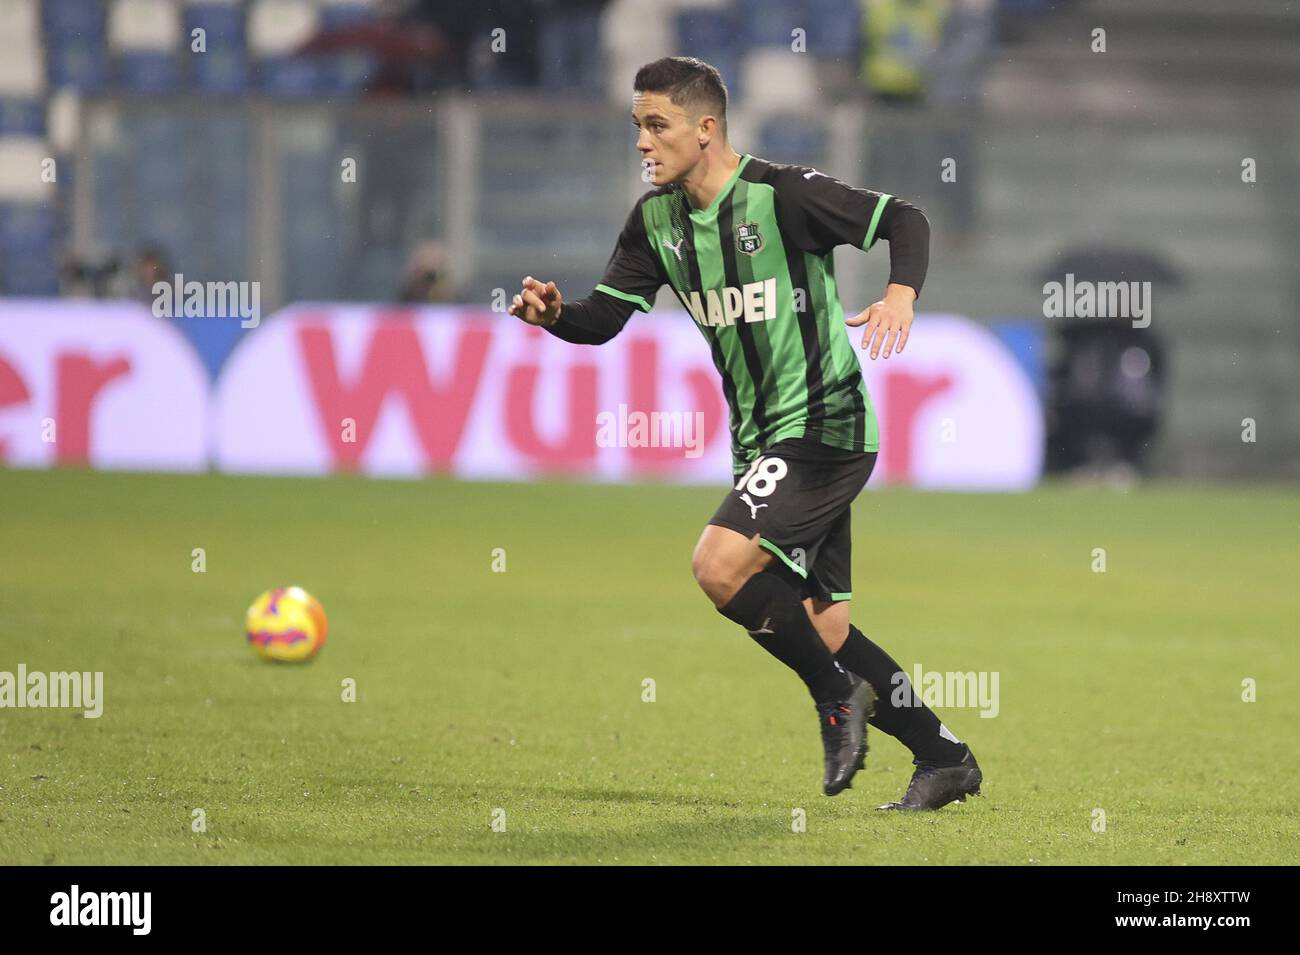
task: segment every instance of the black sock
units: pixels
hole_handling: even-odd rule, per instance
[[[844,700],[851,692],[851,679],[823,642],[796,593],[784,579],[768,569],[752,575],[727,605],[718,609],[723,615],[744,627],[753,639],[771,654],[796,672],[805,683],[815,701]]]
[[[943,725],[935,713],[923,704],[912,688],[906,674],[886,652],[867,638],[857,627],[851,624],[848,638],[836,654],[836,659],[847,669],[867,680],[876,692],[875,715],[868,721],[871,725],[898,739],[911,750],[915,758],[947,763],[958,762],[965,756],[966,748]],[[906,683],[907,691],[899,689]]]

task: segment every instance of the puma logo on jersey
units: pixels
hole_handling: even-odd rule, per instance
[[[747,283],[739,288],[727,287],[720,290],[706,289],[703,296],[697,290],[689,294],[688,306],[694,319],[701,327],[733,327],[739,319],[748,323],[768,321],[777,317],[778,300],[776,278],[769,278],[764,280]]]
[[[681,252],[680,248],[684,241],[684,236],[674,245],[666,239],[662,239],[662,245],[667,248],[673,251],[678,261],[682,260]]]
[[[810,179],[814,176],[821,176],[825,177],[825,175],[815,170],[802,174],[804,179]]]
[[[751,519],[756,520],[757,516],[757,509],[769,506],[766,504],[755,504],[750,497],[748,493],[743,493],[740,495],[742,500],[744,500],[751,509]]]

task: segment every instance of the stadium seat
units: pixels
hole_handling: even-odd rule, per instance
[[[7,202],[0,204],[0,248],[10,253],[27,249],[50,246],[57,232],[55,226],[56,217],[49,203]]]
[[[53,295],[58,293],[57,255],[58,241],[57,217],[48,203],[0,202],[0,293],[12,295]]]
[[[11,45],[27,44],[39,37],[41,25],[37,0],[7,0],[5,4],[0,4],[0,44]]]
[[[319,21],[319,12],[316,6],[304,0],[259,0],[251,7],[248,28],[249,48],[257,64],[258,86],[265,92],[274,96],[293,98],[308,97],[321,92],[328,84],[323,62],[316,58],[293,56],[294,52],[316,33]]]
[[[105,40],[101,39],[73,39],[58,43],[49,43],[47,47],[47,68],[49,87],[56,88],[70,87],[85,93],[100,93],[108,86],[108,60]]]
[[[45,113],[45,120],[43,134],[48,138],[52,155],[70,155],[77,151],[80,137],[81,98],[74,89],[65,89],[52,92],[41,105]],[[63,170],[60,170],[60,184],[62,184]]]
[[[250,86],[249,67],[245,51],[242,46],[210,49],[207,54],[192,61],[191,84],[195,92],[218,95],[242,94],[247,92]]]
[[[183,57],[188,61],[191,87],[195,92],[218,95],[244,94],[249,89],[249,71],[243,8],[237,5],[204,0],[186,6],[184,13],[184,40]],[[190,52],[195,30],[202,30],[206,52],[201,54]]]
[[[686,8],[677,13],[675,19],[678,42],[681,49],[693,51],[684,55],[704,55],[695,50],[719,51],[732,51],[737,45],[738,24],[730,9]]]
[[[802,8],[804,4],[783,0],[740,0],[737,7],[736,21],[741,29],[740,39],[744,45],[751,48],[764,47],[777,47],[789,53],[793,41],[792,32],[795,27],[807,28],[810,23]]]
[[[218,49],[237,47],[246,51],[245,20],[243,8],[235,5],[204,0],[185,6],[183,21],[184,45],[191,48],[195,39],[194,34],[195,29],[203,29],[203,40],[208,52]]]
[[[181,39],[181,21],[179,8],[169,0],[114,0],[109,10],[108,27],[109,48],[116,61],[116,80],[120,87],[129,92],[144,93],[163,93],[175,91],[180,82],[180,66],[178,55]]]
[[[588,10],[560,13],[553,13],[541,18],[539,43],[541,88],[550,92],[572,91],[600,95],[603,91],[605,81],[604,56],[601,40],[599,15]]]
[[[712,64],[721,71],[733,101],[742,97],[742,80],[737,73],[743,46],[738,40],[738,26],[734,13],[728,8],[717,9],[689,8],[678,11],[674,20],[677,37],[677,51],[682,55],[696,56]]]
[[[180,84],[179,62],[176,56],[172,54],[149,52],[134,52],[123,54],[117,58],[116,80],[120,88],[128,92],[146,94],[151,93],[162,94],[176,91]]]
[[[51,297],[59,295],[59,279],[55,247],[31,252],[19,252],[11,255],[0,251],[0,294],[12,296]]]
[[[320,28],[325,29],[337,29],[368,22],[377,18],[378,14],[373,3],[366,0],[322,0],[320,8]]]
[[[816,165],[826,154],[827,147],[825,127],[818,123],[805,123],[787,114],[782,114],[763,123],[758,136],[758,151],[760,155],[781,162],[795,162],[805,165]]]
[[[58,43],[76,39],[83,40],[104,40],[106,33],[106,12],[103,4],[86,0],[45,0],[41,5],[42,21],[48,41]]]
[[[53,194],[53,184],[42,181],[40,174],[43,159],[49,156],[49,148],[41,137],[27,135],[0,135],[0,202],[39,202],[48,200]]]
[[[181,19],[179,7],[170,0],[113,0],[109,8],[107,28],[110,49],[115,53],[142,50],[175,52],[180,45],[181,33]]]
[[[805,0],[807,15],[807,30],[808,52],[818,57],[856,58],[861,44],[861,10],[858,0]]]
[[[100,92],[106,87],[109,72],[107,55],[106,12],[104,4],[77,0],[47,0],[41,7],[45,35],[44,47],[46,72],[49,87],[55,89],[69,87],[86,92]]]
[[[326,95],[353,96],[360,92],[371,77],[375,75],[378,65],[378,58],[361,50],[318,59],[321,72],[318,91]],[[379,15],[374,3],[364,0],[321,0],[318,26],[321,31],[346,29],[376,20]]]
[[[258,0],[251,6],[248,28],[248,40],[251,51],[256,58],[289,55],[314,35],[319,24],[319,12],[316,6],[306,0]]]
[[[766,109],[787,109],[800,112],[817,101],[817,84],[814,72],[815,59],[810,56],[792,55],[788,49],[777,49],[773,47],[759,47],[745,54],[741,61],[739,80],[752,102]]]
[[[33,0],[14,0],[0,5],[0,98],[8,97],[37,98],[44,90],[44,66],[39,15]]]
[[[0,137],[7,135],[42,137],[46,134],[46,123],[44,107],[40,99],[3,96],[0,100]]]

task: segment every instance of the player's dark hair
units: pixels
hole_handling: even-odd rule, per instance
[[[727,127],[726,115],[728,91],[718,68],[695,57],[672,56],[662,58],[641,67],[634,78],[634,92],[651,92],[666,94],[673,104],[685,109],[692,119],[708,114],[715,116],[725,138]]]

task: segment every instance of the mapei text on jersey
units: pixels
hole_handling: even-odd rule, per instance
[[[778,311],[776,279],[772,277],[764,280],[747,283],[739,287],[725,287],[720,292],[712,288],[706,289],[702,300],[700,292],[692,290],[689,297],[689,307],[696,324],[707,327],[734,326],[741,317],[747,323],[766,321],[776,318]]]

